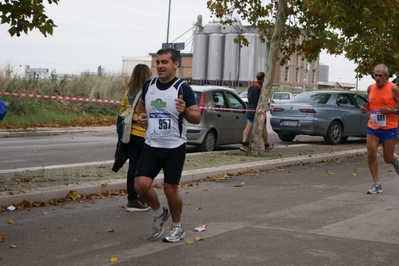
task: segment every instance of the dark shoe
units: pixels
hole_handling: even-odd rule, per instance
[[[150,207],[149,207],[139,199],[136,200],[128,202],[127,207],[127,211],[130,212],[142,212],[146,211],[150,209]]]
[[[268,142],[265,146],[265,150],[272,150],[274,147],[274,143]]]

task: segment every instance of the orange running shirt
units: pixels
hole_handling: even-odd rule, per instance
[[[378,89],[376,83],[371,85],[368,97],[369,99],[369,112],[370,110],[368,125],[371,129],[388,129],[397,128],[398,125],[397,116],[396,114],[391,114],[385,115],[380,113],[380,108],[387,106],[395,110],[396,104],[395,100],[392,95],[392,89],[394,85],[392,82],[388,82],[382,89]]]

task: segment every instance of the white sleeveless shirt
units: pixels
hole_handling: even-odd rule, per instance
[[[179,78],[172,86],[165,90],[159,90],[156,85],[156,79],[150,81],[149,87],[145,97],[145,103],[148,122],[147,123],[146,138],[145,143],[151,147],[164,148],[175,148],[180,146],[187,141],[186,135],[187,131],[187,126],[185,120],[182,115],[180,115],[176,109],[176,103],[175,99],[177,99],[179,90],[181,87],[182,82]],[[178,86],[174,86],[179,82]]]

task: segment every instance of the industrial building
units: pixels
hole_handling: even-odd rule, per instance
[[[223,25],[217,22],[210,22],[202,27],[202,19],[199,15],[193,36],[193,53],[181,53],[181,63],[178,76],[194,84],[200,85],[209,84],[233,87],[245,87],[254,81],[257,72],[266,70],[268,51],[266,40],[260,40],[259,35],[253,27],[249,26],[242,26],[240,22],[235,22],[230,25]],[[289,88],[297,88],[307,87],[316,88],[319,80],[319,60],[308,63],[296,54],[291,57],[284,66],[277,65],[273,80],[274,86]],[[143,58],[123,58],[123,74],[130,75],[133,68],[137,63],[148,63],[150,58],[150,66],[154,76],[157,75],[155,61],[156,53],[150,53],[143,62]],[[245,46],[239,43],[233,41],[241,34],[249,41],[249,45]]]

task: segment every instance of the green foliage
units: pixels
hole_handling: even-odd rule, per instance
[[[316,59],[324,48],[330,54],[344,54],[348,59],[354,61],[357,65],[356,72],[361,76],[372,72],[375,65],[382,63],[386,64],[392,72],[399,72],[399,40],[396,35],[399,31],[399,22],[396,18],[399,12],[399,0],[385,1],[363,0],[327,0],[323,1],[317,0],[298,0],[294,1],[287,1],[288,15],[285,25],[285,30],[280,49],[280,63],[284,64],[286,60],[296,53],[300,54],[309,61]],[[225,23],[231,23],[235,14],[246,20],[260,31],[261,37],[267,37],[270,43],[278,11],[279,0],[264,4],[269,1],[249,0],[240,1],[232,0],[208,0],[207,4],[214,16],[221,19]]]
[[[53,35],[53,28],[58,26],[54,24],[53,20],[49,19],[45,13],[45,8],[42,0],[5,0],[0,2],[0,12],[1,24],[8,24],[11,26],[8,31],[11,36],[17,35],[19,37],[22,31],[26,34],[30,31],[36,28],[47,38],[47,34]],[[50,4],[58,4],[59,0],[46,0]]]
[[[110,103],[103,103],[76,101],[49,99],[45,99],[30,97],[11,96],[3,95],[3,100],[8,103],[8,113],[4,119],[0,124],[0,128],[11,128],[49,126],[47,127],[70,126],[102,126],[115,124],[116,118],[119,112],[120,104]],[[48,79],[35,80],[30,78],[22,78],[15,75],[10,67],[0,72],[0,87],[2,91],[12,93],[36,94],[41,95],[78,97],[96,99],[117,100],[121,100],[126,90],[126,84],[125,77],[103,73],[101,76],[85,75],[77,77],[59,79],[55,77]]]

